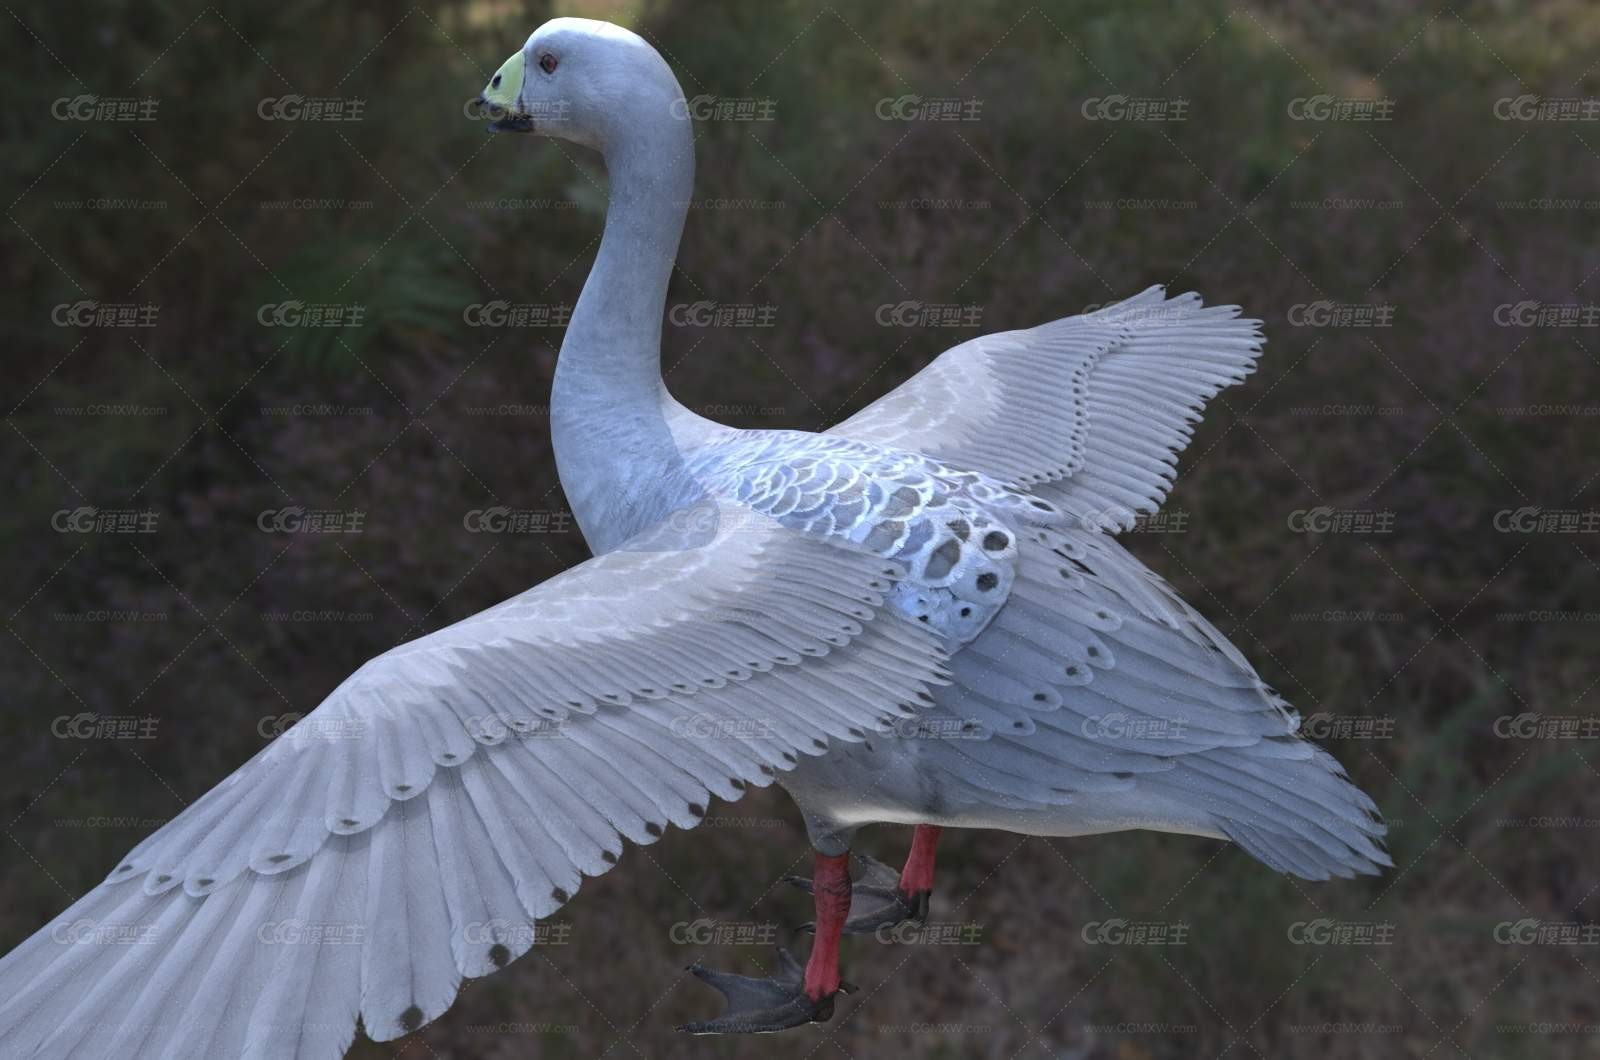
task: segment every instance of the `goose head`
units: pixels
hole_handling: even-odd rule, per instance
[[[491,115],[490,131],[530,132],[566,140],[605,152],[607,148],[642,127],[657,124],[682,109],[683,93],[668,65],[648,43],[633,32],[607,22],[577,18],[558,18],[545,23],[494,74],[475,103]]]

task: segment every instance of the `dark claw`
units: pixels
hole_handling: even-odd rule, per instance
[[[925,920],[929,909],[930,892],[907,894],[898,889],[899,876],[892,868],[867,855],[855,855],[863,868],[862,875],[852,884],[851,915],[842,929],[845,934],[873,934],[883,927]],[[798,876],[786,876],[785,881],[810,893],[812,889],[811,879]],[[800,931],[814,932],[816,924],[809,923],[799,926]]]
[[[814,1022],[825,1022],[833,1016],[835,994],[811,999],[803,989],[804,969],[790,952],[780,946],[777,950],[779,967],[771,977],[752,977],[717,971],[695,964],[687,969],[724,995],[728,1002],[726,1011],[715,1019],[681,1025],[678,1030],[697,1035],[733,1033],[772,1033]],[[838,992],[853,993],[857,988],[842,982]]]

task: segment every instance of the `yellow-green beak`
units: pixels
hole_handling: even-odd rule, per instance
[[[492,132],[506,131],[523,132],[533,132],[532,118],[518,110],[518,100],[523,82],[525,64],[523,55],[520,50],[506,60],[491,79],[476,102],[486,110],[491,119],[488,129]]]

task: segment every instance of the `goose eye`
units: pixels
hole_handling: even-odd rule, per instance
[[[552,55],[547,53],[540,57],[538,63],[541,69],[547,74],[553,74],[558,65],[558,60]]]
[[[498,88],[502,81],[502,75],[496,74],[491,82],[491,87]]]

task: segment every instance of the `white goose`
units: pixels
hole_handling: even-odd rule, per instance
[[[1153,288],[1106,310],[960,344],[901,387],[827,433],[734,430],[694,415],[667,394],[659,370],[660,319],[692,184],[692,135],[673,73],[641,38],[607,23],[559,18],[536,31],[484,92],[508,113],[496,124],[581,142],[604,153],[612,196],[600,252],[570,321],[555,377],[553,434],[561,480],[595,558],[478,615],[374,658],[338,687],[313,714],[140,845],[97,887],[0,962],[0,1053],[6,1056],[335,1057],[351,1044],[358,1019],[380,1041],[405,1035],[446,1011],[463,978],[487,975],[528,950],[536,923],[615,863],[625,840],[649,845],[671,824],[691,829],[710,803],[778,780],[800,804],[815,848],[816,940],[804,969],[783,951],[770,979],[696,971],[730,997],[730,1012],[691,1031],[775,1030],[829,1017],[837,989],[839,935],[922,915],[932,883],[934,842],[945,825],[1063,837],[1140,827],[1232,840],[1275,870],[1317,880],[1389,866],[1375,807],[1330,756],[1296,736],[1296,718],[1226,639],[1109,536],[1161,504],[1203,402],[1250,371],[1261,344],[1258,322]],[[846,863],[854,831],[878,821],[918,826],[902,874],[873,863],[852,891]],[[353,924],[345,945],[273,945],[282,925]],[[96,925],[141,925],[136,946]]]

